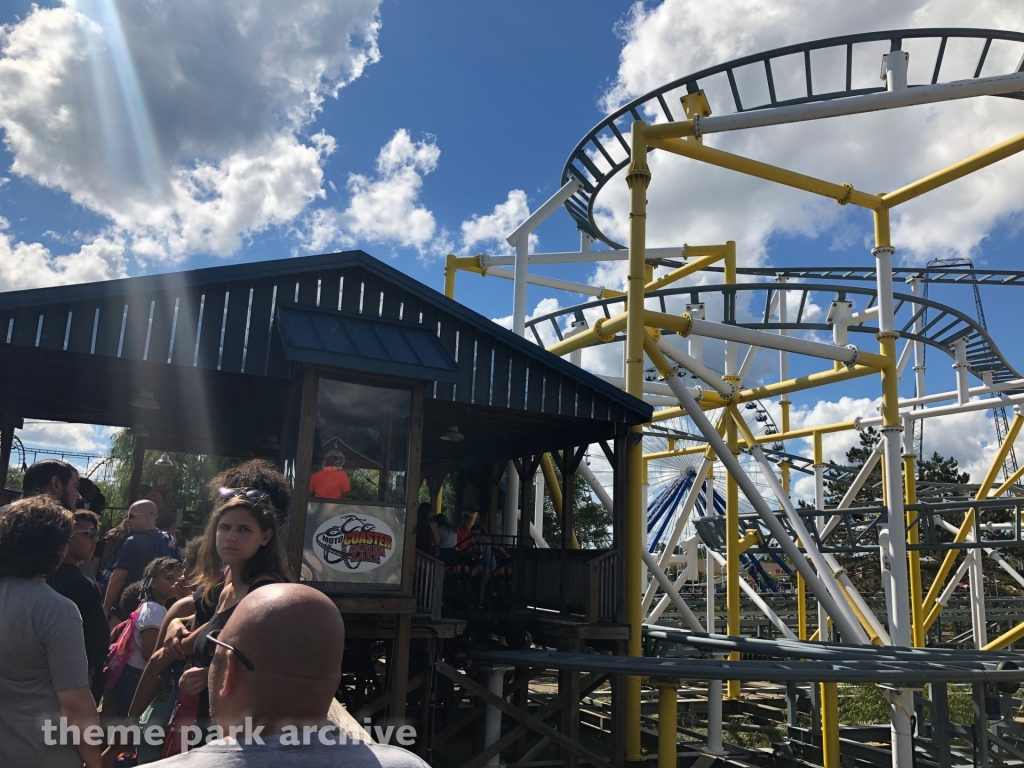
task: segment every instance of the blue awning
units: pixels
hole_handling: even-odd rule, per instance
[[[327,310],[297,304],[279,306],[277,310],[279,331],[287,360],[324,365],[336,368],[430,381],[456,382],[457,364],[437,336],[422,325]]]

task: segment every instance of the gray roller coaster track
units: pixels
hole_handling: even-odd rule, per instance
[[[892,50],[899,49],[905,40],[934,41],[936,52],[930,67],[930,83],[910,83],[908,87],[952,81],[942,72],[948,40],[973,41],[981,49],[972,75],[974,79],[981,77],[994,41],[1024,42],[1024,34],[1009,31],[963,28],[927,28],[876,32],[842,36],[793,45],[736,59],[677,79],[633,100],[601,120],[577,145],[564,166],[560,183],[565,184],[572,178],[579,179],[583,187],[565,202],[566,208],[582,231],[618,250],[626,247],[605,235],[597,225],[594,214],[596,199],[601,190],[630,160],[629,132],[631,123],[642,119],[651,122],[680,120],[684,117],[681,106],[670,107],[669,100],[676,96],[675,92],[693,93],[703,89],[716,115],[771,109],[805,103],[830,101],[883,92],[886,86],[854,88],[854,52],[861,46],[888,41]],[[814,84],[821,79],[815,73],[815,53],[829,49],[845,51],[845,88],[816,94]],[[780,60],[792,56],[802,56],[805,95],[787,99],[778,99],[773,63],[780,69],[785,66]],[[755,71],[763,78],[757,90],[768,96],[765,101],[754,104],[751,93],[745,93],[743,75]],[[1002,95],[1006,98],[1024,99],[1023,92]],[[1023,57],[1013,71],[1024,71]],[[986,76],[1008,72],[984,72]],[[743,68],[739,83],[736,75]]]
[[[725,310],[724,322],[746,328],[769,331],[782,330],[832,332],[830,324],[805,320],[805,311],[813,294],[828,294],[825,304],[834,299],[846,300],[853,295],[866,298],[866,308],[875,305],[876,291],[873,285],[813,283],[788,283],[784,286],[791,297],[795,291],[801,295],[794,321],[783,324],[775,321],[770,312],[774,293],[784,287],[781,283],[766,281],[756,283],[729,285],[704,285],[672,288],[648,293],[646,299],[659,299],[663,313],[668,311],[667,303],[670,298],[681,298],[692,303],[707,302],[710,296],[720,297]],[[967,358],[973,374],[984,381],[983,374],[991,371],[993,384],[1022,378],[1001,353],[986,330],[974,319],[961,311],[933,300],[902,293],[894,293],[897,328],[902,338],[921,341],[952,357],[950,345],[962,337],[967,339]],[[615,297],[580,304],[530,319],[526,324],[537,342],[543,346],[541,331],[547,325],[560,341],[563,337],[564,319],[571,316],[578,320],[598,312],[608,318],[625,310],[625,297]],[[737,296],[744,294],[764,293],[763,313],[744,322],[736,322]],[[877,327],[865,324],[849,327],[851,333],[876,335]],[[913,332],[914,321],[927,310],[927,321],[919,335]],[[755,306],[755,296],[750,295],[749,306]],[[620,334],[617,341],[625,337]]]

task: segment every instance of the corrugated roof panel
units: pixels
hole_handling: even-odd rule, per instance
[[[346,369],[434,381],[455,381],[456,364],[435,335],[423,327],[375,317],[334,312],[303,305],[289,304],[278,307],[278,326],[287,359]]]

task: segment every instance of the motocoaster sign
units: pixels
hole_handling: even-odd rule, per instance
[[[352,511],[329,518],[316,529],[313,537],[312,548],[317,559],[324,565],[336,571],[355,573],[375,570],[386,564],[395,554],[395,533],[383,519]]]

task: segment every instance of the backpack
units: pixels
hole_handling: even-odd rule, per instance
[[[135,649],[135,631],[137,620],[138,608],[125,623],[116,642],[111,645],[104,671],[105,677],[104,689],[109,691],[114,688]]]

